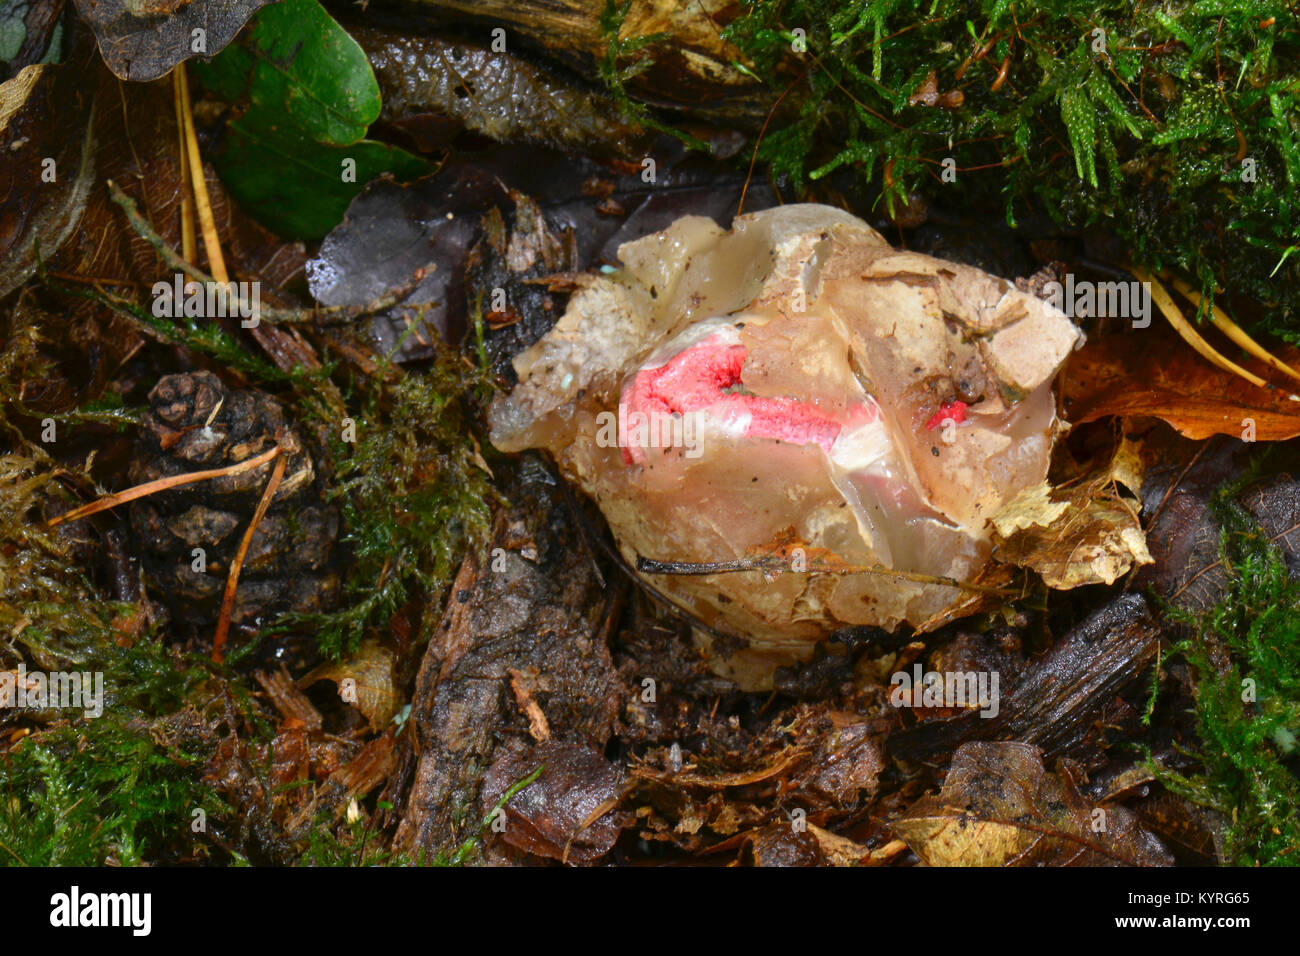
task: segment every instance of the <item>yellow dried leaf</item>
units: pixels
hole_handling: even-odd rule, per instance
[[[1144,467],[1141,460],[1139,445],[1125,436],[1114,454],[1109,469],[1110,478],[1124,486],[1135,495],[1139,495],[1143,484]]]
[[[1004,538],[1009,538],[1020,530],[1051,525],[1069,508],[1068,501],[1052,501],[1050,495],[1053,488],[1045,481],[1025,489],[1008,501],[990,520],[997,534]]]
[[[1035,526],[1017,532],[1002,541],[998,553],[1001,559],[1037,571],[1048,586],[1057,589],[1068,589],[1095,583],[1111,584],[1134,566],[1152,563],[1143,532],[1133,512],[1112,499],[1101,497],[1085,502],[1066,501],[1061,517],[1051,527]]]
[[[1036,836],[1033,832],[1018,826],[971,818],[956,808],[941,808],[933,815],[924,815],[899,822],[892,828],[918,855],[926,865],[943,867],[954,866],[1002,866],[1031,846]]]
[[[395,685],[393,673],[394,655],[377,641],[367,640],[362,643],[354,656],[339,662],[326,662],[305,675],[299,683],[300,688],[306,688],[322,679],[336,682],[345,701],[353,704],[367,719],[373,729],[380,730],[391,720],[401,706],[401,698]]]
[[[830,832],[809,822],[806,828],[816,839],[827,859],[835,866],[857,866],[866,858],[870,856],[869,848],[845,837]]]
[[[1054,489],[1045,482],[1021,492],[990,519],[999,545],[997,555],[1001,560],[1035,570],[1051,588],[1068,589],[1095,583],[1111,584],[1135,566],[1152,563],[1135,506],[1119,495],[1118,484],[1137,494],[1141,489],[1143,468],[1137,445],[1124,438],[1104,472],[1065,488]]]

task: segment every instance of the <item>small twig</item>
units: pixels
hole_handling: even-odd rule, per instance
[[[302,323],[321,322],[331,324],[339,324],[396,307],[419,286],[435,267],[431,264],[414,271],[409,281],[395,288],[387,295],[360,306],[316,306],[304,309],[285,309],[262,305],[257,313],[261,320],[273,323]],[[202,283],[215,283],[215,279],[187,261],[165,242],[141,214],[136,203],[113,181],[109,179],[108,184],[111,198],[124,212],[133,231],[152,246],[167,266]],[[251,306],[239,295],[237,286],[232,284],[228,286],[228,299],[245,310],[251,312]]]
[[[777,109],[785,98],[808,74],[812,68],[811,64],[780,95],[769,110],[757,137],[746,177],[737,206],[736,216],[738,217],[742,214],[749,184],[753,176],[761,143],[768,127]]]
[[[211,656],[215,663],[221,664],[234,606],[239,576],[254,534],[264,517],[284,475],[287,459],[281,452],[281,446],[277,445],[273,450],[277,457],[271,476],[230,566],[216,629]]]
[[[77,284],[97,287],[102,285],[115,286],[124,286],[137,288],[147,286],[145,282],[139,280],[123,278],[114,278],[79,275],[62,271],[48,270],[43,275],[50,277]]]
[[[105,496],[87,504],[50,519],[47,526],[52,527],[70,521],[74,521],[140,498],[162,491],[205,480],[234,475],[257,468],[269,461],[281,452],[277,446],[253,458],[225,467],[181,474],[159,479]]]
[[[20,856],[6,844],[0,841],[0,848],[2,848],[17,860],[19,864],[25,867],[30,864]]]
[[[157,233],[140,212],[135,202],[111,178],[107,183],[111,198],[124,212],[134,232],[151,245],[166,265],[175,270],[183,273],[199,282],[210,283],[215,281],[211,276],[191,264],[167,244]]]
[[[700,575],[749,571],[774,572],[794,572],[789,563],[778,556],[766,555],[719,562],[691,562],[659,561],[638,555],[636,565],[637,572],[655,574]],[[824,566],[811,563],[797,573],[854,574],[879,574],[923,584],[935,584],[984,593],[1010,596],[1018,593],[1012,590],[987,587],[942,576],[928,575],[891,569],[878,565],[844,565]]]

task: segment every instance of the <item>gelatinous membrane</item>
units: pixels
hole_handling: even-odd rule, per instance
[[[951,607],[965,592],[923,576],[971,580],[990,558],[987,518],[1019,491],[1044,479],[1057,424],[1050,380],[1080,335],[1061,312],[976,269],[892,248],[862,221],[830,207],[795,205],[740,218],[729,233],[695,216],[620,249],[622,273],[590,280],[549,335],[514,360],[521,384],[492,408],[492,439],[502,450],[547,447],[565,474],[597,501],[626,557],[713,564],[776,554],[786,568],[693,575],[646,575],[652,585],[714,631],[744,637],[770,663],[806,657],[815,641],[841,626],[918,624]]]

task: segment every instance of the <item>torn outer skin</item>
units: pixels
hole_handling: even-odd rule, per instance
[[[830,206],[790,205],[738,218],[729,232],[703,217],[690,217],[620,248],[621,272],[589,277],[550,333],[515,359],[520,384],[491,408],[492,440],[502,451],[547,447],[567,478],[597,501],[630,565],[640,557],[685,564],[734,561],[797,540],[799,550],[851,565],[964,581],[975,579],[992,556],[988,518],[1017,493],[1044,481],[1058,425],[1050,381],[1081,335],[1059,310],[973,267],[895,249],[861,220]],[[918,626],[969,602],[970,591],[878,573],[830,573],[813,568],[770,576],[754,571],[700,575],[645,575],[646,581],[713,631],[747,640],[751,652],[712,658],[714,668],[750,688],[769,686],[772,667],[809,658],[816,642],[842,626]],[[659,441],[656,426],[692,418],[698,447],[686,451]],[[630,420],[618,443],[599,440],[598,422],[616,409]]]

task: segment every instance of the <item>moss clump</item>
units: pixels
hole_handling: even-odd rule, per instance
[[[1171,267],[1193,276],[1207,296],[1217,287],[1250,295],[1267,306],[1266,324],[1300,342],[1300,124],[1300,32],[1282,0],[1225,0],[1137,4],[1083,0],[884,0],[867,4],[842,0],[744,0],[724,35],[743,52],[753,72],[797,109],[793,119],[778,114],[762,138],[757,157],[800,188],[836,174],[891,205],[917,191],[941,198],[946,207],[978,218],[1000,204],[1010,222],[1043,211],[1071,230],[1101,223],[1125,240],[1137,265],[1156,269]],[[629,38],[621,42],[639,59],[649,54]],[[946,163],[956,174],[955,182],[944,180]]]
[[[80,720],[37,732],[0,757],[0,837],[7,863],[37,866],[122,864],[131,865],[162,860],[195,862],[210,856],[211,843],[192,827],[197,819],[210,828],[227,809],[200,778],[206,755],[201,739],[159,743],[161,720],[125,717],[120,706],[100,718]],[[109,673],[105,681],[119,680],[120,674]]]
[[[1225,520],[1223,559],[1231,574],[1227,594],[1213,610],[1198,617],[1179,616],[1195,633],[1173,649],[1185,656],[1195,675],[1195,710],[1201,745],[1197,754],[1204,771],[1195,775],[1181,775],[1156,767],[1159,778],[1172,790],[1224,816],[1223,852],[1226,862],[1238,865],[1300,865],[1300,781],[1295,772],[1300,734],[1300,583],[1293,579],[1282,556],[1244,511],[1230,501],[1227,488],[1218,498]]]
[[[204,672],[184,666],[149,634],[140,635],[131,647],[119,647],[136,607],[102,599],[75,565],[72,539],[46,530],[39,522],[39,504],[55,483],[54,467],[14,453],[0,458],[0,628],[7,637],[0,649],[0,668],[15,668],[20,661],[46,669],[103,673],[105,695],[102,717],[61,714],[0,753],[0,845],[5,862],[29,865],[98,865],[110,860],[127,865],[162,856],[189,858],[206,851],[204,842],[190,840],[193,810],[216,817],[223,810],[210,788],[199,782],[205,744],[199,735],[184,743],[161,729],[165,715],[176,711]],[[6,735],[21,713],[0,714],[0,731]]]
[[[416,594],[436,602],[468,543],[486,530],[491,491],[486,474],[474,465],[476,451],[471,434],[471,404],[491,390],[487,375],[445,347],[425,370],[403,370],[384,360],[347,400],[334,380],[338,365],[282,371],[245,349],[216,323],[200,324],[191,319],[157,319],[140,305],[106,297],[97,292],[59,286],[61,293],[93,298],[137,322],[148,333],[197,354],[208,356],[266,390],[287,391],[299,419],[321,427],[336,479],[329,498],[338,501],[345,523],[344,543],[352,549],[345,562],[346,575],[339,609],[325,614],[286,614],[269,633],[309,628],[317,632],[322,650],[333,657],[356,649],[366,628],[383,623]],[[475,329],[483,363],[481,316]]]
[[[140,610],[133,605],[105,600],[78,566],[79,540],[64,529],[50,531],[41,520],[42,507],[59,491],[58,468],[33,447],[25,454],[0,455],[0,634],[0,667],[103,673],[102,716],[85,718],[80,711],[59,712],[50,723],[22,723],[29,733],[0,750],[0,860],[12,865],[99,865],[111,860],[124,865],[162,858],[193,859],[210,851],[206,840],[190,831],[194,810],[203,810],[215,823],[224,808],[200,778],[209,743],[196,722],[184,733],[168,725],[167,715],[176,713],[206,674],[201,668],[183,663],[147,632],[130,637]],[[0,712],[0,741],[5,741],[26,715],[17,710]]]
[[[382,625],[408,601],[418,597],[435,604],[453,575],[467,545],[482,537],[487,529],[491,489],[472,442],[469,402],[485,380],[455,355],[446,353],[427,370],[402,372],[385,365],[369,383],[352,418],[327,429],[337,478],[328,496],[341,507],[346,531],[342,540],[348,550],[341,608],[323,615],[286,617],[285,626],[315,628],[323,651],[335,656],[356,650],[367,627]]]
[[[210,673],[197,662],[186,662],[159,641],[140,605],[108,599],[94,581],[100,545],[89,522],[49,528],[45,518],[73,503],[69,485],[93,488],[89,464],[76,468],[63,465],[27,433],[50,411],[36,412],[23,403],[19,383],[51,379],[55,365],[42,351],[47,344],[28,312],[16,308],[8,322],[0,362],[0,621],[0,670],[100,672],[103,676],[102,716],[88,717],[81,711],[0,709],[0,861],[10,865],[97,865],[110,861],[126,865],[157,859],[194,860],[210,853],[211,841],[192,829],[195,809],[203,811],[211,828],[225,810],[200,776],[212,742],[206,724],[185,706]]]

